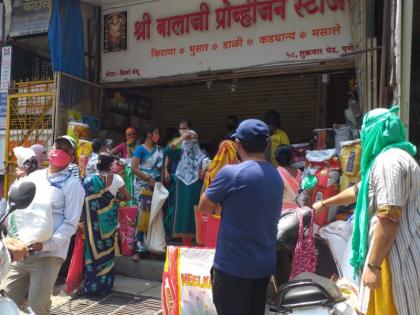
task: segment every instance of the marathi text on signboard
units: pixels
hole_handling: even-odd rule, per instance
[[[29,35],[44,33],[48,32],[49,23],[49,19],[51,0],[15,0],[13,3],[11,24],[10,37]]]
[[[175,5],[169,0],[160,0],[155,2],[136,5],[128,8],[128,51],[103,55],[102,79],[106,81],[118,81],[128,79],[148,78],[212,70],[234,69],[269,64],[299,62],[311,60],[334,59],[352,50],[349,22],[349,14],[348,1],[340,0],[211,0],[204,2],[189,0],[183,0],[181,5]]]

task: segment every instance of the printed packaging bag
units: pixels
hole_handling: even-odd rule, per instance
[[[210,272],[214,258],[215,250],[203,248],[188,248],[182,247],[168,246],[167,253],[162,282],[162,306],[164,315],[217,315],[215,307],[212,301],[212,292]]]
[[[130,256],[134,254],[134,241],[136,229],[136,220],[138,212],[137,206],[130,207],[124,207],[120,208],[119,213],[119,222],[120,226],[119,230],[120,232],[121,248],[121,252],[123,256]]]
[[[360,139],[353,141],[343,142],[340,156],[340,163],[341,161],[343,175],[354,178],[360,176],[360,172],[361,166],[360,167],[361,159],[361,152],[362,152]]]

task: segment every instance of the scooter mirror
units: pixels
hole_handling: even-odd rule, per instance
[[[18,209],[24,209],[28,207],[31,203],[35,195],[36,191],[36,187],[34,183],[30,182],[24,182],[16,186],[11,188],[9,195],[9,199],[8,201],[10,208],[11,211]]]

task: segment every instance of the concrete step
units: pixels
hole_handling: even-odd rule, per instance
[[[122,256],[116,257],[115,264],[116,273],[123,276],[156,282],[161,282],[164,265],[163,257],[162,259],[143,258],[138,262],[134,262],[131,257]]]
[[[136,278],[128,277],[120,275],[116,275],[113,290],[115,292],[130,294],[138,296],[150,297],[161,300],[161,282],[149,281]]]

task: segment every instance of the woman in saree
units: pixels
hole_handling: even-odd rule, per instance
[[[148,252],[145,242],[145,237],[147,232],[150,215],[150,209],[154,186],[156,182],[160,181],[162,167],[163,165],[163,149],[157,145],[160,139],[159,129],[150,126],[145,127],[145,142],[141,145],[137,147],[133,155],[131,166],[132,171],[135,176],[134,183],[134,193],[139,211],[137,222],[137,227],[135,239],[135,254],[131,257],[136,262],[140,260],[140,254]]]
[[[205,157],[200,148],[198,141],[198,134],[194,131],[190,130],[184,133],[181,137],[173,142],[173,147],[175,148],[181,145],[181,158],[176,170],[176,199],[174,225],[174,236],[181,238],[184,246],[192,246],[192,240],[195,236],[195,225],[194,206],[198,205],[201,190],[203,182],[201,178],[202,174],[200,169],[202,161]]]
[[[367,315],[409,315],[420,314],[420,274],[419,270],[420,250],[420,169],[413,157],[416,153],[416,147],[406,140],[406,130],[397,114],[399,107],[389,109],[376,109],[368,113],[364,118],[361,133],[362,146],[361,177],[360,184],[343,192],[335,197],[313,205],[316,210],[333,205],[351,204],[357,199],[352,240],[352,256],[351,263],[356,273],[361,274],[362,285],[370,289],[370,296]]]
[[[279,166],[278,171],[283,180],[284,186],[283,202],[282,209],[285,210],[290,209],[294,209],[298,207],[296,203],[296,198],[298,194],[302,179],[302,174],[300,170],[295,168],[291,166],[292,155],[292,151],[290,145],[279,145],[276,149],[275,154],[275,158]]]
[[[113,157],[107,153],[102,153],[99,155],[98,168],[98,173],[86,177],[83,184],[86,194],[83,212],[83,218],[85,238],[85,246],[84,255],[85,259],[84,274],[84,283],[83,292],[88,295],[104,295],[109,293],[112,289],[114,281],[114,263],[115,251],[118,247],[116,237],[116,230],[118,223],[118,205],[120,200],[127,201],[131,199],[131,197],[125,188],[125,184],[123,180],[119,175],[111,173],[111,168],[114,161]]]

